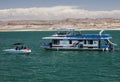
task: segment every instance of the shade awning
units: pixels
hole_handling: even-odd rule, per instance
[[[15,43],[12,45],[23,45],[25,43]]]

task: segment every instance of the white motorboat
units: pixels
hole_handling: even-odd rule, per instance
[[[27,48],[28,47],[23,46],[23,43],[16,43],[12,45],[15,45],[15,48],[13,48],[2,50],[8,53],[19,53],[24,54],[31,53],[31,49]]]
[[[21,50],[12,49],[8,49],[2,50],[9,53],[31,53],[31,50],[28,48],[24,49],[19,49]]]

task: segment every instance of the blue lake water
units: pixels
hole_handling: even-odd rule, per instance
[[[41,44],[45,41],[41,38],[45,36],[51,36],[49,35],[54,34],[54,32],[46,31],[41,31],[39,32],[0,32],[0,82],[120,82],[120,35],[120,31],[107,31],[104,33],[109,33],[113,37],[112,41],[118,44],[118,46],[116,46],[116,51],[107,52],[99,51],[47,51],[41,48],[40,49],[40,44]],[[17,42],[22,42],[26,44],[27,46],[31,48],[32,52],[32,53],[28,55],[22,54],[8,54],[2,51],[2,50],[13,47],[12,43],[16,43]],[[98,33],[98,31],[85,31],[81,33]]]

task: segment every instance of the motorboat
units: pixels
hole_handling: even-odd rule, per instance
[[[18,50],[14,49],[7,49],[3,50],[3,51],[11,53],[31,53],[31,50],[29,49],[22,49]]]
[[[111,42],[112,36],[109,34],[101,34],[105,31],[103,30],[102,30],[97,34],[82,34],[80,29],[72,28],[59,28],[61,29],[57,29],[57,33],[48,37],[44,37],[41,39],[46,40],[50,40],[50,42],[48,43],[44,43],[40,46],[43,48],[47,50],[71,50],[69,51],[74,50],[89,50],[93,51],[91,50],[104,51],[109,51],[114,50],[114,46],[115,46],[117,45]]]
[[[8,53],[19,53],[24,54],[31,53],[31,49],[30,49],[27,47],[22,44],[24,43],[16,43],[12,45],[15,45],[15,48],[13,48],[2,50]]]

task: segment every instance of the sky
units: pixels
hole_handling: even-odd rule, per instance
[[[0,20],[33,20],[52,20],[57,19],[74,18],[120,18],[119,13],[120,15],[120,0],[0,0]]]

